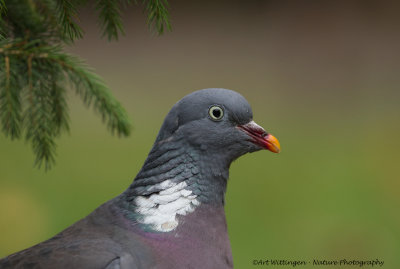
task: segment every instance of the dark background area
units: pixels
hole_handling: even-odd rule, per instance
[[[400,181],[399,165],[400,133],[400,15],[400,1],[261,1],[170,1],[173,31],[160,37],[149,34],[141,8],[130,9],[123,14],[127,34],[118,41],[110,43],[100,37],[94,11],[89,7],[82,11],[81,23],[86,33],[85,38],[66,50],[85,59],[104,79],[127,110],[135,127],[130,138],[121,139],[111,136],[96,115],[86,109],[72,91],[68,97],[71,120],[71,132],[58,140],[57,166],[47,174],[32,167],[34,156],[24,142],[12,142],[0,135],[0,257],[23,249],[50,237],[86,215],[102,203],[122,192],[136,175],[149,151],[165,116],[174,103],[188,93],[201,88],[220,87],[237,90],[252,104],[255,120],[280,140],[283,151],[278,155],[263,151],[247,155],[233,163],[226,201],[227,218],[235,266],[239,268],[251,268],[253,259],[364,259],[384,259],[386,268],[400,267]]]

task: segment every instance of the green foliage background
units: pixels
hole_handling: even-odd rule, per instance
[[[173,32],[161,37],[149,36],[141,10],[126,18],[126,36],[113,43],[101,40],[96,24],[96,16],[87,10],[81,22],[87,35],[68,50],[82,57],[103,77],[134,123],[131,137],[122,139],[110,136],[99,118],[82,106],[80,100],[72,94],[67,95],[70,106],[70,134],[58,138],[57,165],[47,173],[33,167],[34,155],[22,141],[11,141],[0,135],[0,256],[6,255],[46,239],[88,214],[100,204],[122,192],[130,183],[143,163],[167,112],[177,100],[193,90],[209,87],[224,87],[240,91],[252,104],[256,122],[263,126],[280,140],[283,151],[278,155],[264,151],[243,156],[232,165],[226,205],[229,231],[236,268],[252,268],[253,259],[367,259],[383,259],[387,269],[400,267],[400,175],[399,171],[400,155],[400,101],[398,69],[400,61],[398,29],[400,22],[396,13],[397,3],[379,2],[369,5],[358,2],[329,1],[320,5],[313,1],[304,1],[301,6],[291,2],[249,4],[245,2],[220,3],[202,2],[188,4],[171,1]]]

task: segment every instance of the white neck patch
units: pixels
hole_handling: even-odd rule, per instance
[[[169,180],[165,181],[154,186],[164,189],[158,193],[153,194],[148,197],[139,196],[134,200],[137,207],[136,211],[143,216],[139,219],[139,223],[151,225],[154,230],[162,232],[168,232],[173,230],[179,225],[176,215],[186,215],[194,211],[195,207],[201,203],[196,198],[197,196],[191,193],[193,192],[184,188],[188,186],[185,181],[178,184],[174,183]]]

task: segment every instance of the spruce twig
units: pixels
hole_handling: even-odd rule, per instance
[[[145,10],[146,10],[148,14],[147,23],[149,25],[150,29],[155,29],[158,33],[160,35],[164,33],[165,29],[165,28],[170,31],[171,31],[171,26],[169,18],[168,6],[168,2],[165,0],[142,0],[145,5]]]
[[[12,139],[19,138],[20,136],[21,114],[20,89],[17,76],[14,69],[10,65],[10,57],[6,56],[7,57],[3,57],[1,72],[1,82],[0,86],[2,90],[0,93],[0,115],[2,126],[2,130],[6,136]]]
[[[66,100],[67,90],[72,89],[79,95],[87,107],[92,107],[99,114],[111,133],[120,136],[129,136],[131,126],[124,108],[113,96],[103,80],[97,75],[79,58],[63,51],[63,44],[69,44],[83,37],[83,31],[79,24],[79,8],[86,4],[87,0],[0,0],[0,122],[2,132],[11,139],[17,139],[24,135],[25,139],[30,143],[36,157],[35,165],[49,170],[55,163],[56,149],[55,139],[63,133],[69,130],[68,106]],[[119,35],[124,33],[120,9],[131,4],[131,0],[96,0],[96,9],[99,13],[99,20],[102,32],[110,40],[117,40]],[[167,0],[143,0],[148,17],[149,27],[156,30],[160,34],[170,27]]]
[[[76,5],[73,1],[63,0],[57,0],[57,12],[59,20],[58,22],[60,26],[61,24],[63,37],[65,41],[74,41],[75,39],[79,39],[83,37],[83,31],[81,27],[76,23],[79,19]]]
[[[121,17],[119,5],[119,1],[113,0],[96,0],[96,8],[99,12],[99,23],[103,33],[103,36],[107,36],[108,40],[118,40],[119,33],[125,35]]]

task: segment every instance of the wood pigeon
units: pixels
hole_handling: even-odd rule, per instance
[[[224,197],[226,190],[230,164],[243,154],[264,149],[277,153],[281,150],[278,140],[254,122],[251,107],[243,96],[231,90],[213,88],[196,91],[186,96],[175,104],[166,117],[153,146],[143,166],[132,183],[125,192],[100,206],[96,210],[52,238],[27,249],[11,255],[0,260],[0,268],[64,268],[105,269],[194,268],[233,268],[233,263],[224,209]]]

